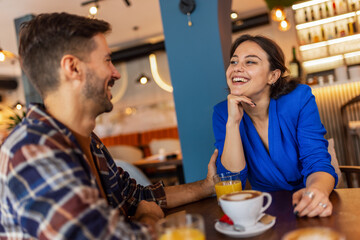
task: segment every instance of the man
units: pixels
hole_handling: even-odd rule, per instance
[[[43,98],[44,105],[31,105],[25,118],[9,136],[1,148],[0,163],[0,238],[26,239],[140,239],[148,237],[152,233],[155,222],[164,215],[160,207],[170,208],[206,197],[214,193],[214,187],[212,178],[216,171],[215,166],[216,153],[213,154],[208,167],[208,174],[205,180],[179,186],[165,187],[160,183],[146,187],[140,186],[124,171],[118,170],[105,147],[93,132],[96,118],[100,113],[112,111],[111,94],[110,89],[121,76],[111,62],[110,52],[104,36],[110,29],[109,24],[103,21],[63,13],[41,14],[23,25],[20,34],[20,43],[19,52],[23,69]]]

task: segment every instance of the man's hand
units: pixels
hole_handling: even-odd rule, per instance
[[[207,176],[205,181],[208,182],[208,183],[212,189],[215,189],[214,186],[215,185],[214,180],[214,176],[215,176],[217,171],[216,164],[216,160],[218,156],[218,149],[215,149],[214,153],[212,155],[208,164],[208,171]]]
[[[150,202],[143,200],[138,204],[138,206],[135,215],[134,214],[134,219],[149,226],[149,230],[153,239],[156,239],[156,234],[155,225],[158,220],[164,217],[164,214],[161,208],[154,202]]]

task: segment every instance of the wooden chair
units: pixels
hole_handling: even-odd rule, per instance
[[[138,148],[133,146],[127,145],[116,145],[112,146],[106,147],[114,159],[119,159],[127,162],[132,163],[136,161],[141,160],[143,157],[143,152]]]
[[[359,122],[353,120],[359,120],[360,104],[360,94],[345,103],[341,107],[340,112],[341,110],[342,123],[345,140],[346,149],[345,150],[345,155],[347,160],[346,165],[356,165],[360,164],[360,159],[358,159],[357,155],[360,154],[358,151],[358,147],[356,146],[356,142],[359,142],[360,138],[359,134],[360,130],[357,131],[356,127],[351,127],[351,123]]]
[[[360,166],[347,166],[341,165],[339,167],[341,171],[344,175],[346,180],[347,187],[349,188],[360,187]]]

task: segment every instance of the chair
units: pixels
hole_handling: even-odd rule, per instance
[[[138,148],[133,146],[127,145],[116,145],[112,146],[106,147],[114,159],[120,159],[127,162],[132,163],[139,160],[143,158],[143,154],[141,150]]]
[[[145,174],[138,168],[132,164],[128,162],[122,160],[116,159],[114,159],[116,166],[121,168],[129,173],[130,177],[135,179],[138,184],[145,186],[152,184],[151,182]]]
[[[328,151],[331,156],[331,163],[334,168],[336,173],[337,173],[338,177],[338,182],[336,187],[342,187],[342,173],[339,167],[339,163],[337,158],[334,144],[334,140],[335,139],[331,138],[329,139],[328,140]]]
[[[360,123],[359,119],[360,105],[360,94],[342,105],[340,110],[341,112],[342,122],[345,139],[346,148],[345,151],[345,155],[348,162],[345,164],[352,165],[360,165],[360,154],[359,150],[360,140]]]
[[[149,145],[150,151],[152,155],[162,153],[160,154],[177,153],[181,153],[181,148],[179,139],[173,138],[164,138],[162,139],[154,139],[149,142]],[[167,165],[169,166],[158,167],[152,174],[151,170],[148,170],[147,174],[160,177],[165,183],[167,185],[175,185],[179,183],[180,179],[178,179],[177,175],[177,171],[178,171],[175,165]]]
[[[348,189],[349,188],[360,187],[360,166],[339,166],[340,169],[342,173],[344,173]]]
[[[181,152],[181,148],[179,139],[171,138],[166,138],[162,139],[154,139],[150,141],[149,145],[151,153],[152,154],[158,154],[160,150],[160,149],[164,149],[165,153],[179,153]]]

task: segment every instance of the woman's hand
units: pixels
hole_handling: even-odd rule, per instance
[[[227,98],[228,102],[228,122],[231,121],[231,123],[235,123],[239,124],[243,116],[243,108],[242,103],[245,103],[253,107],[257,106],[256,105],[251,99],[245,96],[240,96],[229,94]]]
[[[293,194],[293,198],[294,214],[301,217],[305,216],[312,217],[318,216],[321,217],[326,217],[331,215],[333,207],[329,199],[329,195],[325,192],[317,188],[313,187],[308,187],[299,190]]]

